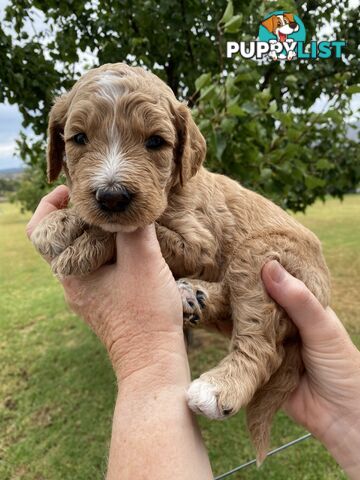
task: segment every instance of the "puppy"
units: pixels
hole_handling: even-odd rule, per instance
[[[273,15],[261,23],[268,31],[275,35],[278,42],[285,43],[285,42],[290,43],[294,41],[287,36],[299,30],[299,26],[296,22],[293,15],[294,14],[285,13],[281,15]],[[290,50],[287,55],[281,53],[278,58],[286,58],[287,60],[291,60],[295,57],[296,53],[294,51]],[[273,60],[277,60],[276,52],[272,51],[271,54]]]
[[[298,332],[284,311],[269,298],[262,284],[260,273],[264,263],[275,258],[292,274],[303,281],[325,307],[329,302],[329,275],[318,240],[313,234],[273,203],[225,176],[209,172],[202,166],[206,153],[206,144],[187,107],[176,100],[170,88],[150,72],[119,63],[104,65],[85,74],[70,91],[57,99],[50,113],[48,135],[48,178],[51,183],[64,170],[71,193],[72,208],[53,212],[42,221],[30,237],[40,254],[52,259],[52,270],[58,276],[85,275],[113,258],[115,254],[114,231],[129,232],[154,222],[163,255],[178,282],[183,302],[185,326],[198,326],[229,333],[230,339],[229,354],[216,366],[192,382],[187,393],[188,404],[193,411],[214,419],[224,419],[237,413],[241,407],[246,407],[248,427],[256,449],[259,464],[265,457],[268,445],[270,425],[274,414],[296,387],[303,369]],[[121,250],[117,255],[121,263]]]

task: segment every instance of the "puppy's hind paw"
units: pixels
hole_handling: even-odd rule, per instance
[[[179,279],[177,283],[181,296],[183,307],[183,312],[184,326],[194,327],[200,324],[202,319],[202,311],[205,307],[207,299],[207,294],[203,290],[199,289],[194,286],[189,282],[183,279]]]
[[[194,413],[201,414],[211,419],[219,419],[224,418],[220,411],[218,407],[217,394],[216,386],[200,379],[195,379],[190,385],[186,393],[187,401],[189,407]]]
[[[234,402],[234,392],[231,386],[212,383],[212,381],[205,380],[207,374],[203,374],[202,376],[191,383],[186,394],[188,406],[194,413],[201,414],[211,419],[222,420],[228,418],[237,412],[239,408],[236,407],[236,402]]]

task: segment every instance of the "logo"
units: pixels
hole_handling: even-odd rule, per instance
[[[267,58],[273,61],[290,61],[296,59],[324,59],[332,57],[341,58],[342,51],[346,44],[346,41],[312,41],[306,44],[306,30],[302,21],[298,16],[283,10],[271,12],[261,22],[259,28],[257,41],[243,42],[227,42],[227,57],[231,59],[233,55],[239,54],[242,57],[248,59],[255,59],[259,60]]]

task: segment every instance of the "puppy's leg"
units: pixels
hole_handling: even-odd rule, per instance
[[[248,429],[257,453],[257,462],[259,466],[265,459],[269,443],[271,424],[274,416],[277,411],[285,402],[297,386],[304,368],[301,356],[301,344],[298,338],[294,337],[292,341],[285,342],[284,346],[285,350],[284,360],[278,370],[274,373],[266,384],[256,392],[254,396],[246,408],[246,416]]]
[[[242,251],[229,266],[223,282],[228,287],[233,323],[233,328],[230,349],[230,353],[221,361],[219,365],[203,375],[192,383],[188,391],[188,404],[194,411],[203,412],[207,417],[221,419],[236,413],[243,406],[248,404],[258,389],[268,382],[271,376],[281,365],[284,355],[283,340],[289,336],[295,335],[297,331],[281,309],[269,298],[263,286],[260,275],[261,267],[266,261],[262,246],[250,249],[242,244]],[[274,258],[275,254],[271,253],[268,259]]]
[[[175,278],[186,276],[196,277],[201,275],[203,271],[207,269],[211,270],[217,267],[214,253],[216,249],[216,243],[214,237],[198,223],[194,224],[194,218],[190,215],[186,217],[188,229],[191,234],[186,235],[186,231],[180,234],[168,228],[157,223],[155,224],[156,228],[157,237],[159,241],[162,253]]]
[[[195,327],[199,326],[220,331],[225,334],[231,334],[232,325],[228,291],[222,282],[208,282],[200,280],[190,279],[179,279],[177,282],[183,303],[184,319],[184,327]]]
[[[233,330],[229,354],[213,369],[201,375],[199,379],[192,381],[187,393],[189,407],[197,413],[202,413],[211,419],[223,419],[238,412],[240,408],[248,404],[257,390],[269,380],[271,376],[280,366],[284,355],[284,350],[282,345],[278,343],[276,328],[282,315],[274,303],[266,300],[259,284],[259,287],[254,286],[251,296],[235,303],[233,297],[231,303],[233,310]]]
[[[91,273],[113,258],[115,254],[115,239],[114,234],[106,232],[96,227],[91,227],[82,233],[82,235],[75,239],[72,245],[68,246],[63,252],[52,261],[51,266],[53,273],[59,277],[63,277],[71,275],[81,276]]]
[[[73,209],[63,209],[61,210],[56,210],[45,217],[34,230],[30,238],[35,247],[40,254],[50,260],[54,259],[70,245],[74,242],[75,239],[81,235],[85,227],[84,221],[77,215]]]

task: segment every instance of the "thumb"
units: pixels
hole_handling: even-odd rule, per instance
[[[116,239],[117,257],[119,260],[118,265],[123,269],[130,269],[145,270],[155,262],[159,260],[163,261],[160,246],[156,234],[155,225],[151,224],[143,228],[137,229],[136,231],[129,233],[117,232]]]
[[[46,216],[52,212],[66,207],[68,203],[69,199],[69,190],[67,186],[63,185],[59,185],[59,186],[42,198],[32,217],[26,227],[26,232],[29,238],[36,227],[43,219]]]
[[[345,331],[340,321],[333,312],[324,309],[320,303],[303,282],[289,274],[277,261],[274,260],[267,263],[262,270],[262,279],[269,294],[276,302],[284,308],[299,330],[303,343],[310,347],[328,342],[335,341],[339,338],[339,334],[344,335]]]

